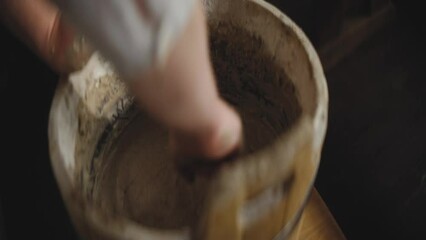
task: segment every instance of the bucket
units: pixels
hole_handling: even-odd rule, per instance
[[[209,167],[209,172],[194,170],[184,173],[176,167],[168,147],[167,130],[134,105],[132,97],[109,63],[96,52],[81,71],[72,74],[58,84],[51,107],[49,123],[49,144],[52,167],[63,198],[76,229],[84,239],[230,239],[289,239],[297,223],[312,189],[318,167],[327,124],[328,95],[325,77],[316,52],[302,31],[285,15],[271,5],[261,0],[203,0],[209,25],[211,55],[220,92],[225,99],[238,110],[243,120],[244,132],[244,151],[233,160]]]

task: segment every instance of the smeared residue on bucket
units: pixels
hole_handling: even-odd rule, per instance
[[[97,161],[102,161],[94,171],[95,176],[93,182],[94,189],[92,198],[95,204],[114,215],[121,215],[146,226],[164,229],[173,229],[191,225],[197,220],[200,213],[200,207],[203,200],[206,182],[201,181],[187,182],[176,169],[168,145],[167,131],[143,113],[131,108],[133,112],[127,114],[132,118],[123,129],[121,133],[111,134],[118,137],[106,137],[110,144],[105,144]],[[297,100],[294,86],[285,73],[281,66],[277,66],[271,56],[267,55],[261,38],[252,35],[246,31],[228,24],[221,23],[211,27],[210,43],[212,59],[221,95],[237,109],[243,119],[245,149],[248,154],[268,145],[279,135],[283,134],[293,124],[300,114],[301,109]],[[120,124],[120,117],[115,124]]]

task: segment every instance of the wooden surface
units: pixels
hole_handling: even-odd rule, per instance
[[[293,234],[291,240],[342,240],[346,239],[341,230],[328,209],[318,192],[314,189],[311,196],[309,201],[300,220],[299,225]]]

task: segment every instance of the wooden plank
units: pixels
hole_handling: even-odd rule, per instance
[[[320,47],[318,51],[324,70],[327,71],[333,67],[339,62],[347,56],[376,31],[392,21],[395,17],[395,7],[391,4],[388,5],[375,13],[369,17],[364,17],[357,19],[352,19],[346,22],[343,27],[343,30],[339,36]]]
[[[313,41],[316,46],[319,46],[333,39],[340,34],[342,28],[341,24],[342,24],[346,13],[347,5],[348,0],[324,0],[320,1],[313,1],[315,11],[314,16],[314,30]]]
[[[300,220],[299,225],[293,234],[291,240],[344,240],[346,239],[340,228],[319,194],[315,188]]]
[[[390,0],[370,0],[370,13],[372,13],[372,14],[376,12],[381,10],[382,8],[388,6],[386,5],[390,4]]]

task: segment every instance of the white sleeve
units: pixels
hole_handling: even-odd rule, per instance
[[[195,0],[54,0],[58,6],[68,19],[86,36],[96,49],[100,51],[108,60],[112,62],[119,72],[125,76],[130,78],[155,64],[160,64],[167,56],[170,48],[173,42],[179,35],[182,30],[186,25],[189,17],[194,7]]]

